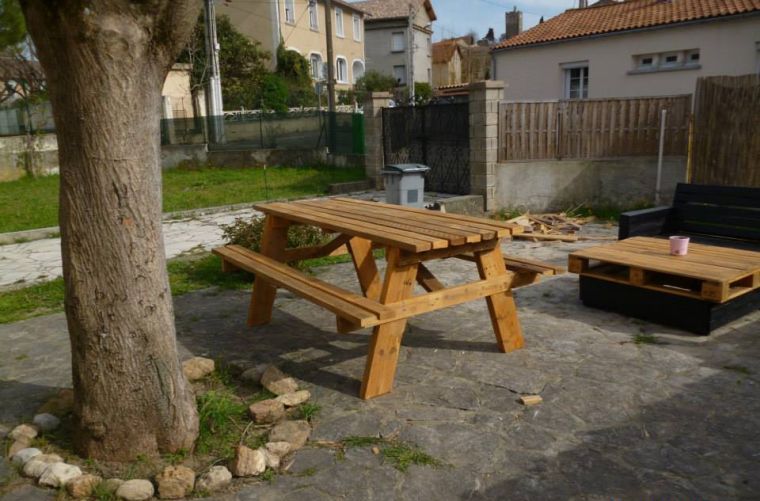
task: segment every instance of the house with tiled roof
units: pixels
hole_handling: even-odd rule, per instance
[[[462,81],[462,53],[460,45],[457,40],[451,39],[439,41],[433,44],[432,49],[432,82],[433,88],[460,84]]]
[[[410,81],[432,83],[432,46],[433,24],[437,17],[430,0],[367,0],[351,3],[366,13],[364,24],[365,33],[366,71],[374,70],[387,75],[393,76],[400,85],[405,85]]]
[[[584,8],[571,9],[497,45],[491,50],[493,78],[506,81],[505,99],[571,99],[689,94],[694,92],[696,79],[703,76],[748,74],[760,71],[760,0],[605,0]]]

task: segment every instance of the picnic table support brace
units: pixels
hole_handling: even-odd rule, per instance
[[[365,400],[389,393],[392,389],[403,333],[407,322],[406,318],[374,327],[360,393],[360,397]],[[386,252],[388,263],[380,300],[382,304],[390,304],[411,297],[417,273],[417,263],[403,265],[399,264],[400,252],[398,248],[389,248]]]
[[[260,277],[255,278],[248,316],[248,327],[270,323],[276,291],[276,287]],[[287,245],[287,236],[290,222],[273,215],[267,215],[265,221],[262,237],[261,254],[276,260],[280,260]]]
[[[511,289],[503,292],[486,297],[489,312],[499,351],[506,353],[523,347],[524,343],[515,303]],[[505,266],[500,246],[496,246],[492,249],[475,253],[478,271],[482,279],[488,279],[507,274],[508,272]]]

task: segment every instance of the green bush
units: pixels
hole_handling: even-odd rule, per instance
[[[396,85],[396,81],[392,76],[381,73],[375,70],[371,70],[366,72],[364,76],[358,79],[354,88],[357,101],[362,103],[367,99],[369,92],[389,92],[393,90]]]
[[[252,250],[256,252],[260,251],[265,218],[261,216],[255,216],[249,219],[241,218],[236,218],[232,224],[228,225],[221,225],[223,232],[223,237],[228,244],[236,244]],[[291,248],[321,245],[329,240],[331,235],[316,227],[307,225],[292,225],[288,230],[287,248]]]
[[[263,78],[261,97],[261,103],[264,109],[273,110],[276,112],[288,112],[288,100],[289,94],[287,85],[284,79],[278,75],[274,74],[268,74]]]

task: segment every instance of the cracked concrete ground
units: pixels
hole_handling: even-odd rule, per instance
[[[576,275],[567,274],[515,291],[526,347],[510,354],[497,353],[484,300],[413,318],[405,333],[394,393],[366,402],[356,398],[365,361],[369,331],[341,336],[334,331],[334,316],[286,292],[279,292],[272,324],[251,331],[244,326],[248,292],[205,290],[178,298],[175,303],[181,356],[197,355],[275,363],[301,380],[321,408],[311,439],[336,440],[350,435],[395,436],[414,443],[448,465],[441,468],[413,466],[403,474],[366,449],[350,449],[343,460],[327,449],[308,447],[298,452],[289,474],[278,475],[273,482],[247,486],[220,499],[260,500],[373,499],[631,499],[760,499],[760,336],[760,312],[752,313],[705,338],[582,306],[578,299]],[[63,315],[58,314],[0,327],[0,422],[12,423],[28,416],[56,387],[70,385],[68,345]],[[505,242],[505,252],[564,264],[568,251],[600,242],[570,243]],[[476,276],[473,264],[449,259],[429,266],[445,284]],[[358,291],[350,263],[316,270],[320,278]],[[52,493],[28,487],[9,494],[6,499],[43,499]],[[516,401],[520,393],[539,393],[545,401],[536,407],[523,407]],[[638,334],[654,335],[659,344],[635,344]],[[587,226],[583,231],[611,236],[615,229]]]

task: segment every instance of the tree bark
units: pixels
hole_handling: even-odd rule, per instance
[[[178,360],[172,301],[167,276],[161,222],[161,184],[159,123],[162,86],[168,71],[191,32],[200,11],[200,0],[55,0],[22,0],[22,7],[47,78],[58,138],[60,167],[60,221],[66,299],[65,308],[71,345],[74,392],[75,450],[86,457],[120,461],[193,447],[198,425],[194,399]]]

